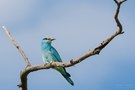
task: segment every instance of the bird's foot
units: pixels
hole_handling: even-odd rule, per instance
[[[52,61],[51,60],[50,65],[53,65],[55,63]]]
[[[49,63],[44,63],[44,67],[45,66]]]
[[[50,61],[50,65],[53,67],[57,66],[56,65],[56,63],[52,61],[51,63]]]

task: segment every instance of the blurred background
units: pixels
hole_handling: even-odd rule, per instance
[[[101,0],[103,1],[95,0],[0,0],[0,63],[0,90],[20,90],[17,86],[20,82],[20,71],[25,68],[25,63],[22,57],[15,47],[14,47],[9,39],[2,29],[2,26],[5,25],[22,48],[29,59],[32,65],[43,64],[41,54],[40,45],[42,38],[47,37],[53,37],[57,39],[52,43],[57,50],[61,56],[63,62],[78,58],[80,55],[84,54],[89,50],[93,49],[114,32],[117,30],[116,24],[114,18],[113,19],[116,8],[116,5],[113,0]],[[74,86],[71,86],[59,73],[52,69],[46,70],[42,70],[35,72],[29,74],[28,79],[28,90],[52,90],[56,89],[63,90],[135,90],[135,48],[134,50],[135,42],[135,31],[132,29],[135,29],[135,20],[133,19],[135,16],[135,9],[134,11],[135,1],[133,0],[129,0],[122,5],[119,17],[121,22],[123,26],[124,34],[117,37],[106,47],[101,51],[100,55],[93,56],[78,64],[74,66],[66,69],[71,75],[71,77],[75,84]]]

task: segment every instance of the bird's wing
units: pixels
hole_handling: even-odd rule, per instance
[[[59,61],[57,62],[62,62],[61,58],[57,51],[54,47],[51,47],[50,50],[52,54],[53,58],[55,58],[55,60]]]
[[[67,70],[63,67],[55,67],[56,70],[60,72],[67,81],[72,85],[74,85],[73,81],[70,79],[70,74],[65,71]],[[51,57],[53,60],[54,61],[62,62],[62,61],[59,54],[58,53],[55,48],[51,47],[50,49],[51,53],[50,52]]]

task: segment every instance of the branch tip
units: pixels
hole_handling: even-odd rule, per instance
[[[113,1],[118,5],[118,1],[116,0]]]
[[[126,1],[128,0],[122,0],[121,3],[125,2]]]
[[[119,6],[126,1],[128,0],[123,0],[117,1],[119,0],[114,0],[115,3]]]
[[[2,26],[3,30],[5,27],[6,26]]]

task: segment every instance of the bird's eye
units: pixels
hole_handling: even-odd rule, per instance
[[[43,40],[48,40],[48,38],[43,38]]]

